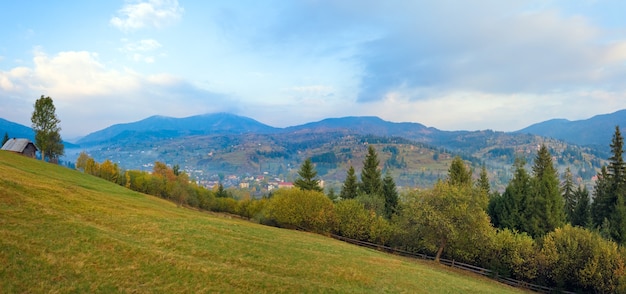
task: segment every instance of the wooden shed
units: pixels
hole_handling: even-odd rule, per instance
[[[2,147],[1,150],[4,150],[19,153],[25,156],[31,157],[32,158],[36,158],[36,153],[38,150],[34,143],[27,139],[23,139],[21,138],[17,139],[13,138],[7,141]]]

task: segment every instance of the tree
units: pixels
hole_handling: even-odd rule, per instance
[[[563,198],[565,202],[565,212],[567,220],[571,224],[574,213],[575,208],[577,203],[576,202],[573,177],[571,171],[568,166],[564,175],[564,179],[563,183],[561,187],[562,193]]]
[[[364,166],[361,175],[361,180],[360,189],[363,193],[373,195],[379,195],[382,191],[382,184],[381,171],[378,169],[379,163],[376,152],[372,145],[368,145],[368,153],[365,158],[364,162]]]
[[[466,168],[465,164],[462,159],[458,155],[453,160],[448,170],[448,180],[450,184],[459,186],[462,185],[471,185],[472,181],[471,177],[472,173],[468,168]]]
[[[481,168],[481,171],[476,186],[480,189],[487,195],[489,195],[491,187],[490,186],[489,180],[486,168],[487,167],[483,164]]]
[[[348,169],[346,178],[344,181],[340,195],[341,199],[353,199],[357,197],[358,191],[358,187],[357,178],[353,166],[349,166],[351,167]]]
[[[87,163],[88,161],[91,157],[84,151],[82,151],[76,160],[76,164],[75,165],[76,169],[80,170],[81,171],[86,172]]]
[[[295,186],[302,190],[309,190],[321,192],[324,190],[320,187],[318,178],[316,180],[317,172],[314,167],[312,163],[310,158],[307,158],[302,165],[298,172],[299,178],[295,179],[294,186]]]
[[[50,97],[44,97],[42,94],[41,98],[37,99],[34,106],[34,111],[31,118],[32,123],[32,127],[35,132],[35,142],[40,150],[42,161],[47,157],[51,160],[56,160],[60,156],[64,154],[64,147],[60,135],[61,128],[59,126],[60,121],[57,117],[55,113],[56,110],[53,101]]]
[[[610,181],[606,165],[602,167],[597,177],[594,189],[594,199],[591,205],[591,212],[593,224],[594,227],[601,227],[604,223],[606,219],[607,222],[613,206],[612,199],[610,192]]]
[[[590,227],[592,223],[590,209],[590,205],[589,192],[585,186],[579,186],[575,192],[574,190],[574,196],[576,204],[573,210],[573,214],[571,216],[570,222],[572,226],[586,227]]]
[[[594,226],[600,228],[602,232],[608,233],[611,238],[619,243],[626,243],[626,165],[623,159],[623,152],[624,140],[618,127],[617,125],[610,145],[612,156],[610,157],[608,166],[603,166],[596,182],[594,193],[594,200],[591,207],[591,212]]]
[[[389,172],[387,172],[383,180],[382,194],[383,194],[385,201],[385,216],[387,219],[391,219],[392,215],[396,213],[398,206],[398,194],[395,183]]]
[[[2,142],[2,144],[0,144],[0,147],[4,145],[9,139],[8,133],[6,132],[5,132]]]
[[[407,195],[407,201],[402,210],[399,221],[402,227],[410,234],[416,235],[408,237],[412,239],[422,239],[426,247],[433,249],[436,253],[435,261],[438,262],[444,251],[449,250],[449,257],[470,261],[477,257],[480,247],[474,244],[486,244],[488,235],[493,230],[487,215],[481,206],[474,200],[477,196],[472,194],[480,193],[477,189],[467,186],[455,186],[446,181],[438,181],[432,189],[416,192],[412,192]]]
[[[503,194],[492,198],[489,207],[489,214],[494,226],[501,228],[507,228],[514,230],[521,231],[525,226],[525,220],[522,215],[524,210],[527,196],[531,193],[530,177],[525,168],[525,160],[522,158],[516,158],[514,165],[515,170],[513,178],[508,184]]]
[[[217,190],[215,193],[215,197],[220,198],[228,198],[229,196],[229,194],[225,189],[222,183],[220,182],[218,185]]]
[[[612,141],[610,145],[612,155],[609,159],[609,163],[607,168],[609,179],[609,189],[608,193],[609,199],[609,211],[607,212],[609,220],[611,224],[611,237],[618,243],[623,244],[626,240],[626,199],[624,199],[626,196],[626,164],[623,158],[623,152],[624,140],[620,131],[619,126],[616,126]]]
[[[533,237],[542,236],[558,227],[562,226],[565,222],[564,203],[560,191],[558,175],[552,161],[552,157],[545,145],[542,145],[537,153],[534,162],[533,169],[532,190],[524,209],[524,217],[527,221],[526,226],[522,229]]]

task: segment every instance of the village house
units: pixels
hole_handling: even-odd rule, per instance
[[[27,139],[23,139],[21,138],[17,139],[13,138],[7,141],[1,148],[1,150],[4,150],[18,153],[31,158],[36,158],[36,153],[38,149],[34,144],[34,143]]]

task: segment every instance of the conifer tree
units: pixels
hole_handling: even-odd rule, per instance
[[[314,167],[312,163],[310,158],[307,158],[302,165],[298,172],[299,178],[295,179],[294,186],[299,188],[302,190],[311,190],[321,192],[324,190],[320,187],[318,178],[316,180],[317,172]]]
[[[4,145],[9,139],[8,133],[6,132],[5,132],[2,142],[2,144],[0,144],[0,147]]]
[[[530,176],[524,167],[526,161],[522,158],[516,158],[514,165],[514,176],[508,184],[503,194],[492,198],[489,207],[488,211],[492,221],[493,225],[499,228],[508,228],[514,230],[522,231],[526,226],[524,217],[522,214],[525,208],[527,196],[531,193],[531,180]]]
[[[354,170],[353,166],[350,166],[349,170],[347,171],[347,175],[345,180],[344,181],[340,195],[341,199],[353,199],[357,197],[358,193],[358,186],[357,177]]]
[[[472,181],[471,176],[471,170],[467,169],[463,160],[457,155],[453,160],[448,170],[448,182],[452,185],[458,186],[465,185],[471,185]]]
[[[626,199],[624,199],[626,196],[626,165],[623,158],[623,154],[624,140],[621,134],[619,126],[616,126],[612,141],[610,145],[612,155],[609,159],[609,163],[607,169],[610,183],[608,193],[609,199],[609,211],[607,212],[609,221],[611,224],[611,238],[622,245],[626,240]]]
[[[533,167],[532,191],[524,210],[525,219],[527,220],[524,230],[534,237],[542,236],[565,224],[564,202],[560,192],[559,181],[557,172],[553,164],[551,155],[545,145],[542,145],[536,155]]]
[[[215,197],[220,198],[228,198],[229,196],[229,194],[225,189],[222,183],[220,182],[218,185],[217,190],[215,193]]]
[[[612,200],[610,193],[610,181],[606,165],[601,167],[600,173],[597,176],[594,189],[594,199],[591,205],[591,213],[593,225],[595,227],[601,227],[608,219],[612,210],[613,205]]]
[[[361,177],[360,190],[364,193],[370,195],[379,195],[382,191],[382,184],[381,171],[378,169],[379,163],[376,152],[372,145],[369,145],[368,149],[368,153],[365,158],[364,163],[363,169],[361,173]]]
[[[477,187],[487,195],[489,195],[491,187],[490,186],[488,175],[486,168],[487,167],[483,164],[481,168],[481,170],[478,181],[477,182]]]
[[[382,191],[385,201],[385,216],[387,219],[391,219],[392,215],[396,213],[398,206],[398,194],[395,183],[389,172],[387,172],[383,180],[383,184]]]
[[[587,228],[591,226],[592,222],[591,218],[589,193],[586,187],[581,185],[577,189],[574,193],[574,197],[576,200],[576,204],[570,221],[573,226],[578,226]]]
[[[575,194],[575,190],[573,178],[571,171],[568,166],[564,174],[564,178],[562,186],[561,185],[562,194],[565,204],[565,212],[567,221],[573,224],[572,220],[577,202],[576,203],[577,199]]]

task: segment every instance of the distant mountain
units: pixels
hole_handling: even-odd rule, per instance
[[[598,115],[585,120],[570,121],[565,119],[554,119],[532,125],[516,132],[543,136],[553,138],[580,145],[609,146],[615,130],[615,126],[619,125],[621,130],[626,129],[626,110],[622,110],[609,114]]]
[[[402,137],[418,141],[428,141],[432,135],[442,132],[434,128],[430,128],[418,123],[407,123],[409,122],[398,123],[386,121],[378,117],[366,116],[361,117],[330,118],[319,121],[286,128],[282,131],[289,132],[316,132],[343,131],[356,134],[365,135],[373,134],[377,136]]]
[[[7,133],[10,138],[26,138],[34,141],[34,133],[32,129],[23,125],[16,123],[0,118],[0,137]]]
[[[80,145],[93,145],[110,141],[116,141],[134,137],[157,139],[174,138],[185,136],[215,134],[235,134],[258,133],[271,133],[276,131],[276,128],[261,123],[253,119],[226,113],[215,113],[181,118],[177,118],[162,116],[153,116],[140,121],[122,124],[117,124],[96,132],[89,134],[76,142]]]
[[[35,134],[33,130],[29,127],[16,123],[0,118],[0,139],[2,135],[3,137],[5,132],[9,135],[10,138],[26,138],[32,141],[36,141],[34,139]],[[64,141],[63,141],[65,148],[75,148],[78,147],[74,144]]]

